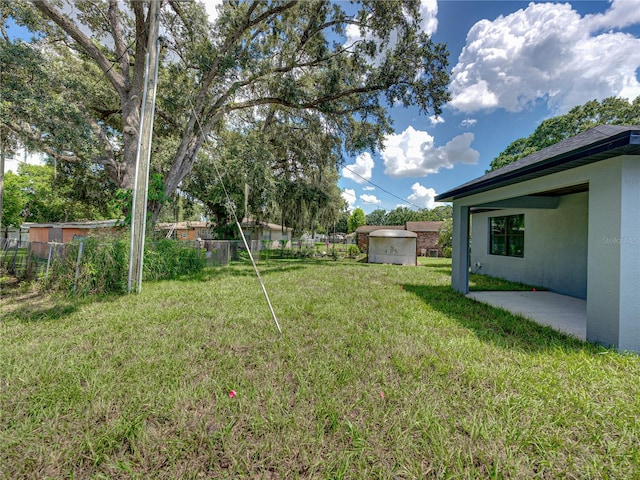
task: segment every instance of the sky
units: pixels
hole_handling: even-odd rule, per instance
[[[640,0],[550,2],[462,0],[421,0],[422,28],[436,42],[446,44],[449,51],[451,100],[444,107],[440,117],[420,114],[417,108],[390,107],[394,133],[384,139],[385,150],[365,153],[347,159],[338,183],[351,210],[360,206],[367,214],[378,208],[390,211],[401,205],[411,208],[433,208],[435,196],[484,174],[494,158],[516,139],[530,135],[543,120],[568,112],[571,108],[591,100],[617,96],[633,99],[640,94]],[[205,4],[212,17],[220,0],[205,0]],[[359,32],[349,30],[346,42],[358,40]],[[348,9],[347,0],[338,0]]]
[[[395,107],[391,109],[395,133],[385,138],[385,150],[362,154],[347,161],[339,184],[351,209],[359,207],[367,213],[379,208],[389,211],[399,206],[430,208],[437,206],[434,197],[484,174],[494,158],[516,139],[529,136],[543,120],[566,113],[573,107],[591,100],[617,96],[633,99],[640,94],[640,0],[588,1],[556,2],[422,0],[424,26],[435,42],[447,44],[449,50],[451,99],[439,118],[420,115],[416,108]]]

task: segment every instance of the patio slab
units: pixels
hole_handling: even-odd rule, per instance
[[[549,326],[555,329],[576,337],[582,340],[586,340],[586,300],[546,291],[480,291],[478,292],[470,292],[467,297],[492,306],[502,308],[510,312],[522,315],[540,324]]]

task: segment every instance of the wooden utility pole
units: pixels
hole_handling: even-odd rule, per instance
[[[137,152],[134,190],[133,191],[130,252],[128,283],[127,291],[140,293],[142,284],[143,260],[145,239],[150,159],[158,70],[159,50],[160,46],[159,37],[159,19],[161,0],[150,0],[149,5],[148,41],[145,70],[145,82]]]

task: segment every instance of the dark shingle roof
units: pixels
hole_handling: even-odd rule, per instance
[[[449,201],[504,186],[543,176],[621,155],[628,154],[640,155],[640,126],[601,125],[591,129],[546,148],[464,184],[435,197],[436,201]]]
[[[406,222],[406,230],[414,232],[438,232],[444,222],[440,221],[417,221],[415,222]]]
[[[385,229],[390,230],[388,229],[395,230],[403,230],[406,228],[403,226],[389,226],[364,225],[357,227],[357,228],[355,232],[358,233],[369,233],[376,230]]]

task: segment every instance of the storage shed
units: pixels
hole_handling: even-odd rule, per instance
[[[417,235],[416,233],[404,230],[380,229],[369,233],[369,240],[368,263],[383,263],[403,265],[417,265],[417,260],[416,249]]]

